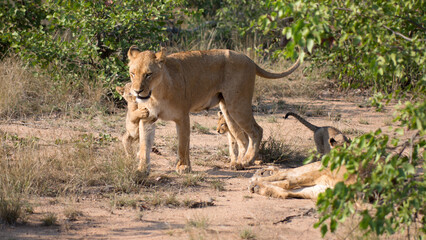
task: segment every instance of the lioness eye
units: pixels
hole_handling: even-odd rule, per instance
[[[149,78],[152,74],[153,73],[146,73],[146,78]]]
[[[134,77],[136,75],[132,72],[130,73],[131,77]]]

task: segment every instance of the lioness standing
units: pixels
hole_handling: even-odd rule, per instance
[[[287,70],[279,74],[271,73],[261,68],[244,54],[229,50],[194,51],[177,53],[166,56],[165,50],[155,53],[151,51],[140,51],[133,45],[128,51],[129,65],[129,71],[132,83],[131,91],[137,98],[137,103],[144,103],[151,114],[163,120],[176,122],[178,137],[178,159],[176,170],[180,174],[191,170],[189,156],[190,124],[189,113],[211,108],[219,104],[224,115],[230,131],[237,140],[239,148],[248,148],[246,149],[239,149],[237,162],[234,167],[240,169],[251,164],[255,160],[262,137],[263,130],[255,121],[251,108],[254,85],[256,75],[267,78],[281,78],[287,76],[299,67],[299,60]],[[154,135],[154,124],[141,120],[140,125],[140,154],[139,171],[149,172],[150,149]]]

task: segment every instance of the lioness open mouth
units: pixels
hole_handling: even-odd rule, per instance
[[[151,96],[152,91],[149,91],[148,95],[143,97],[139,95],[138,94],[137,99],[145,100],[150,98]]]

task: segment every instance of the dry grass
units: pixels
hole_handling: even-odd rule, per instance
[[[0,64],[0,80],[1,84],[0,93],[0,118],[10,119],[11,118],[20,118],[37,115],[47,115],[61,113],[65,113],[73,116],[83,113],[89,113],[101,108],[109,108],[113,106],[102,99],[106,91],[101,84],[90,80],[87,74],[82,73],[78,80],[69,76],[61,76],[59,81],[52,79],[40,69],[27,66],[15,56],[3,58]]]
[[[22,217],[22,204],[19,198],[9,196],[7,199],[6,196],[0,196],[0,222],[2,222],[8,224],[14,224],[16,223],[18,219]]]
[[[262,101],[266,99],[281,99],[284,97],[300,97],[317,98],[322,90],[326,90],[330,81],[322,77],[317,73],[311,73],[307,76],[302,70],[310,64],[305,61],[299,68],[289,76],[283,79],[266,79],[258,77],[255,83],[255,87],[254,98],[256,102]],[[254,61],[265,69],[272,72],[281,72],[291,66],[292,62],[283,60],[272,63],[267,63],[263,64],[259,61]]]
[[[93,191],[100,191],[99,188],[110,188],[115,191],[122,192],[139,191],[142,182],[134,170],[135,161],[124,157],[121,145],[114,140],[94,138],[90,135],[83,135],[69,141],[63,141],[59,144],[51,143],[42,145],[33,140],[0,133],[0,137],[3,141],[0,146],[0,168],[5,170],[0,176],[0,192],[4,197],[11,193],[28,194],[34,194],[46,196],[56,196],[66,193],[89,193]]]
[[[293,145],[287,143],[283,140],[281,140],[274,136],[270,136],[264,141],[262,141],[259,150],[259,154],[261,158],[264,163],[274,163],[279,164],[284,163],[288,163],[289,160],[297,162],[302,160],[307,157],[306,149],[298,149],[297,147],[293,147]]]
[[[74,221],[78,220],[79,217],[83,216],[83,212],[76,209],[77,208],[71,207],[69,207],[65,209],[64,212],[65,217],[69,220],[67,221]]]
[[[49,226],[56,225],[57,223],[57,218],[56,214],[52,213],[47,213],[42,219],[42,225],[45,226]]]
[[[243,229],[240,233],[240,238],[243,239],[252,240],[256,239],[256,236],[251,229],[247,228],[245,229]]]

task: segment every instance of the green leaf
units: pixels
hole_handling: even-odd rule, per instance
[[[312,51],[314,44],[314,40],[310,38],[307,40],[307,48],[309,53],[312,53]]]
[[[321,226],[321,233],[322,237],[324,237],[328,230],[327,225],[326,226],[325,224]]]

